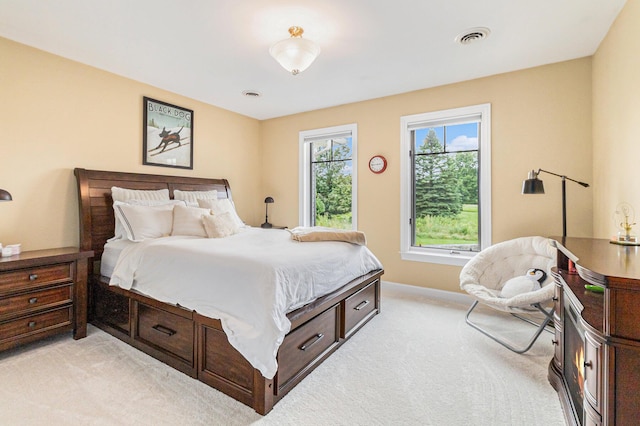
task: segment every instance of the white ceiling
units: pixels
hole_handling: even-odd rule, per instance
[[[129,78],[258,119],[265,119],[385,96],[592,55],[624,5],[622,0],[274,0],[0,0],[0,36]],[[305,37],[318,43],[323,51],[308,70],[296,76],[287,73],[269,54],[269,46],[288,36],[287,28],[293,25],[303,26]],[[455,44],[455,37],[472,27],[488,27],[492,32],[486,40],[467,45]],[[242,96],[245,89],[262,93],[260,98]]]

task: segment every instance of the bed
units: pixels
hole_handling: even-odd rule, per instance
[[[273,375],[264,367],[256,368],[256,360],[242,354],[224,316],[205,315],[203,307],[194,308],[188,303],[177,303],[171,298],[162,301],[135,287],[109,285],[112,278],[101,275],[101,261],[113,256],[113,245],[106,244],[114,235],[115,221],[111,188],[115,186],[135,190],[167,190],[173,199],[174,191],[216,191],[217,198],[232,200],[231,190],[227,180],[90,170],[76,168],[75,175],[77,180],[80,224],[80,247],[95,252],[89,273],[89,321],[99,328],[176,369],[213,387],[249,406],[262,415],[268,413],[279,400],[380,311],[380,280],[383,270],[377,267],[341,281],[327,285],[321,296],[304,303],[286,311],[286,331],[277,350],[277,367]],[[287,231],[248,229],[243,235],[234,238],[253,238],[252,232],[264,240],[283,239]],[[162,238],[162,244],[187,244],[182,239]],[[279,263],[276,251],[264,261]],[[157,254],[165,248],[152,241]],[[309,247],[323,243],[298,243]],[[245,301],[251,302],[256,298],[248,294]],[[111,266],[105,269],[110,276],[113,270]]]

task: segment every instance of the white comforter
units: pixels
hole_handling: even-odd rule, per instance
[[[168,237],[140,242],[124,249],[117,261],[110,283],[126,289],[133,289],[161,301],[182,306],[206,316],[220,320],[231,344],[256,368],[267,378],[273,378],[277,369],[276,357],[278,349],[291,325],[286,313],[338,288],[352,279],[382,267],[381,263],[366,247],[342,242],[297,242],[292,240],[288,231],[271,229],[247,228],[237,234],[226,238]]]

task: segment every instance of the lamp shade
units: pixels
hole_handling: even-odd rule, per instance
[[[529,179],[523,181],[522,194],[545,194],[544,188],[543,181],[537,178]]]
[[[3,189],[0,189],[0,201],[11,201],[12,199],[12,198],[11,194],[7,191]]]
[[[289,28],[290,38],[275,43],[270,49],[270,54],[281,66],[294,75],[301,73],[311,65],[320,53],[320,47],[312,41],[302,38],[303,28],[294,26]]]
[[[274,199],[272,197],[268,196],[269,197],[266,197],[264,201],[265,203],[265,222],[260,226],[263,228],[272,228],[273,226],[272,224],[268,222],[268,204],[274,203]]]

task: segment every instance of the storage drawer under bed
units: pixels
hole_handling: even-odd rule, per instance
[[[369,318],[375,315],[378,305],[378,281],[374,281],[354,294],[345,299],[344,304],[341,333],[341,338],[347,338],[363,324]]]
[[[137,302],[137,332],[134,339],[144,342],[179,358],[192,365],[193,359],[194,325],[192,319],[184,317]]]
[[[328,353],[331,349],[339,343],[338,325],[341,305],[337,304],[296,329],[287,334],[278,352],[278,361],[279,367],[277,377],[277,386],[278,392],[286,387],[293,386],[299,379]]]

